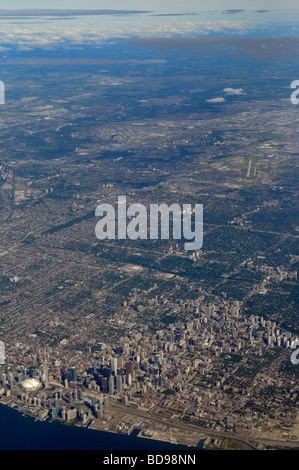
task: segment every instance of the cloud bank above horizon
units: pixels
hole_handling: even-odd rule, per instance
[[[22,16],[14,16],[3,17],[0,9],[0,50],[4,52],[14,46],[20,51],[29,51],[37,48],[46,49],[92,46],[100,47],[103,42],[111,40],[124,39],[158,39],[159,44],[163,45],[163,40],[174,40],[178,38],[196,38],[203,39],[211,37],[229,36],[234,37],[254,36],[258,33],[262,36],[267,36],[266,32],[270,23],[265,20],[257,23],[248,19],[240,18],[237,12],[225,15],[221,12],[204,15],[172,15],[142,14],[139,10],[124,14],[124,9],[110,15],[107,10],[96,13],[78,17],[74,14],[65,17],[65,10],[60,10],[56,17],[51,15],[49,10],[44,10],[46,16],[23,16],[27,12],[22,10]],[[288,32],[288,36],[299,36],[299,12],[298,15],[298,22],[293,21]],[[35,10],[37,15],[40,10]],[[265,15],[256,15],[262,17]]]

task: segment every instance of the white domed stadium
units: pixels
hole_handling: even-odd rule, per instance
[[[37,380],[33,378],[32,378],[24,380],[21,384],[21,387],[27,391],[27,392],[34,391],[38,390],[41,386],[41,383]]]

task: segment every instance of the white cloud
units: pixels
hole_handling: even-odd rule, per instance
[[[215,97],[217,98],[207,99],[206,102],[209,103],[224,103],[226,101],[225,98],[221,97]]]
[[[237,89],[231,88],[227,88],[223,89],[223,92],[227,94],[228,95],[234,95],[238,96],[241,95],[245,95],[244,90],[241,88],[235,88]]]
[[[45,48],[53,46],[67,46],[71,45],[78,46],[86,44],[90,44],[97,45],[109,39],[128,38],[134,37],[142,38],[163,37],[167,38],[178,37],[200,37],[208,36],[215,33],[226,33],[242,35],[254,29],[254,24],[244,23],[241,21],[177,21],[172,18],[165,21],[160,21],[154,22],[150,19],[146,17],[122,18],[122,20],[116,17],[105,18],[101,17],[97,17],[88,19],[71,21],[50,21],[36,22],[32,21],[30,25],[20,22],[15,24],[2,22],[0,32],[0,44],[5,45],[17,45],[23,48],[28,47],[38,47]]]

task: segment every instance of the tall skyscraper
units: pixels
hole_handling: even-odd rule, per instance
[[[117,374],[117,365],[118,359],[114,357],[111,360],[111,368],[112,374],[113,372],[116,376]]]
[[[77,367],[73,366],[72,368],[71,366],[70,373],[70,380],[74,382],[78,381],[77,380]]]
[[[131,361],[129,361],[125,363],[125,367],[126,377],[128,380],[128,376],[131,375],[132,375],[132,365]]]
[[[115,390],[114,381],[114,376],[111,375],[109,379],[108,386],[108,391],[110,395],[114,395],[113,394]]]
[[[116,379],[116,389],[118,393],[122,393],[122,378],[121,376],[117,376]]]

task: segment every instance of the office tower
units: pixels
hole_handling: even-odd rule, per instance
[[[72,368],[71,366],[70,373],[70,380],[74,382],[78,381],[77,380],[77,367],[73,366]]]
[[[116,376],[117,374],[117,360],[118,362],[117,358],[113,357],[111,360],[111,372],[115,374]]]
[[[117,368],[119,369],[123,368],[123,360],[122,358],[118,358],[117,361]]]
[[[12,373],[11,375],[10,373],[9,378],[9,384],[10,390],[13,390],[14,389],[15,381]]]
[[[103,376],[100,380],[100,384],[101,390],[103,393],[108,393],[108,378],[104,377]]]
[[[108,386],[108,391],[110,395],[113,395],[114,391],[114,376],[111,375],[109,379]]]
[[[125,363],[126,378],[128,379],[128,376],[131,375],[132,375],[132,363],[129,361]]]
[[[116,379],[116,389],[118,393],[122,393],[122,378],[121,376],[117,376]]]

